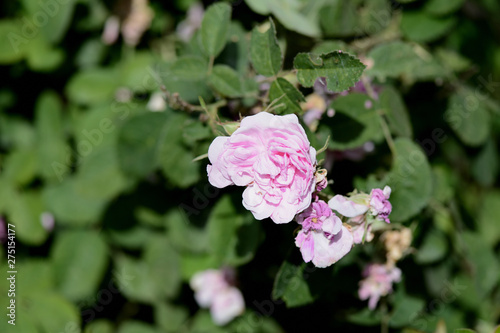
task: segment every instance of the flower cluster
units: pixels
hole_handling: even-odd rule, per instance
[[[410,229],[402,226],[399,230],[388,230],[382,233],[380,237],[385,246],[387,260],[385,264],[368,264],[363,271],[363,275],[364,279],[360,281],[360,288],[358,292],[359,297],[362,301],[369,299],[368,305],[371,310],[375,308],[380,297],[385,296],[392,293],[392,284],[401,280],[401,273],[400,269],[396,267],[396,262],[402,258],[409,248],[412,240],[412,233]]]
[[[265,112],[261,112],[256,115],[245,117],[229,137],[217,137],[211,144],[208,154],[210,163],[207,167],[209,182],[216,187],[221,188],[232,185],[244,186],[243,205],[259,220],[270,218],[277,224],[287,223],[295,219],[300,228],[295,238],[295,244],[300,250],[303,260],[322,268],[330,266],[349,253],[354,245],[370,241],[374,238],[373,225],[378,222],[377,230],[385,229],[393,206],[389,201],[391,190],[389,186],[373,189],[369,194],[355,191],[346,196],[338,195],[329,198],[321,192],[328,186],[327,170],[317,169],[316,150],[310,145],[305,132],[295,115],[278,116]],[[228,285],[222,277],[220,271],[206,271],[194,277],[191,284],[196,293],[195,297],[201,306],[210,307],[215,322],[221,324],[238,314],[244,307],[241,295],[237,289]],[[392,292],[392,283],[399,281],[401,273],[393,264],[396,259],[384,265],[372,264],[366,269],[359,293],[361,299],[369,299],[369,308],[374,308],[379,298]],[[391,257],[397,258],[408,240],[401,238],[399,243],[392,234],[386,234],[385,243],[392,247]]]
[[[339,260],[351,250],[353,243],[353,236],[345,226],[343,226],[341,219],[332,212],[326,202],[318,200],[303,212],[297,215],[297,221],[302,227],[295,240],[296,247],[299,247],[305,262],[311,261],[317,267],[326,267],[331,265]]]
[[[391,190],[387,185],[384,189],[373,189],[370,194],[356,193],[348,198],[337,194],[327,203],[318,197],[320,191],[326,188],[328,182],[326,177],[327,173],[324,169],[317,170],[316,151],[310,144],[304,130],[295,115],[278,116],[265,112],[261,112],[255,115],[244,118],[239,127],[228,137],[217,137],[210,146],[208,156],[211,163],[207,167],[209,181],[214,187],[222,188],[232,184],[246,187],[243,193],[243,205],[259,220],[270,217],[276,224],[287,223],[295,219],[301,226],[294,243],[299,247],[305,262],[311,262],[318,267],[326,267],[336,262],[348,253],[353,245],[372,238],[371,223],[375,220],[390,222],[388,217],[392,208],[388,200]],[[343,224],[342,217],[348,220]],[[340,214],[335,214],[332,209]]]
[[[229,268],[225,268],[221,270],[211,269],[196,273],[190,280],[190,286],[195,292],[195,298],[199,306],[205,308],[209,308],[214,323],[221,326],[226,324],[245,311],[245,305],[243,297],[239,289],[234,286],[234,271]]]

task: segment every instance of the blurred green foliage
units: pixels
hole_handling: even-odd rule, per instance
[[[491,333],[500,320],[500,204],[498,151],[500,128],[500,3],[492,0],[436,0],[420,1],[356,0],[258,0],[203,2],[206,10],[203,20],[193,12],[194,0],[154,1],[136,10],[129,1],[76,0],[4,1],[0,6],[0,218],[16,227],[16,327],[8,324],[5,314],[0,322],[0,332],[46,333],[65,332],[107,333],[192,332],[302,332],[310,329],[379,332],[381,326],[392,332],[443,332],[468,327],[480,332]],[[329,169],[330,192],[345,194],[355,187],[365,191],[388,184],[393,188],[391,221],[411,228],[414,234],[411,254],[402,261],[403,280],[374,312],[356,297],[363,264],[378,256],[377,244],[358,247],[331,268],[318,269],[302,263],[293,242],[295,223],[277,228],[271,221],[257,221],[241,206],[241,188],[216,189],[207,184],[205,155],[212,140],[241,117],[266,108],[277,114],[302,113],[301,105],[319,77],[325,77],[330,91],[341,92],[355,85],[362,76],[371,83],[377,98],[370,97],[357,84],[348,95],[337,96],[327,107],[335,111],[334,118],[324,114],[317,129],[307,131],[311,142],[318,150],[330,136],[327,155],[342,155],[371,141],[374,147],[361,161],[337,158]],[[248,306],[245,314],[223,328],[214,325],[207,310],[199,310],[187,283],[195,272],[225,265],[237,267],[239,284]],[[0,304],[5,310],[9,303],[9,280],[0,279]],[[104,37],[112,16],[121,24],[121,37]],[[143,37],[134,45],[123,36],[126,23]],[[0,271],[7,276],[7,244],[1,248]],[[381,114],[387,122],[387,129],[379,121]],[[383,141],[389,132],[395,141]],[[139,16],[130,24],[133,10]]]

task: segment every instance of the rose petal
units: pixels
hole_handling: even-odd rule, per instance
[[[336,195],[331,199],[329,200],[328,204],[331,209],[335,210],[341,214],[347,217],[354,217],[365,214],[369,210],[369,206],[356,203],[341,195]]]

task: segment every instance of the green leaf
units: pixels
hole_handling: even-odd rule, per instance
[[[170,244],[167,238],[163,236],[152,237],[146,245],[143,258],[148,266],[149,280],[155,287],[155,292],[160,294],[158,296],[170,298],[174,297],[177,293],[181,283],[179,255]]]
[[[425,304],[424,300],[411,296],[401,293],[401,296],[397,294],[394,309],[391,315],[389,322],[389,326],[394,327],[399,327],[404,326],[408,324],[413,317],[421,311]]]
[[[422,244],[418,249],[415,258],[416,262],[420,264],[428,264],[437,261],[441,259],[446,255],[448,248],[448,243],[446,238],[444,234],[437,230],[433,229],[425,234],[425,238]]]
[[[129,175],[140,178],[144,177],[150,173],[158,166],[157,157],[160,146],[162,143],[160,133],[166,124],[167,118],[164,113],[145,113],[129,118],[120,129],[117,149],[118,159],[122,170]]]
[[[77,72],[77,74],[72,77],[66,87],[66,93],[71,101],[80,104],[85,104],[90,105],[111,100],[115,91],[119,85],[117,74],[115,70],[107,68],[106,69],[98,68]]]
[[[207,223],[207,230],[210,253],[219,265],[230,265],[235,266],[243,264],[251,260],[255,252],[260,241],[260,225],[252,218],[247,214],[243,214],[236,209],[234,201],[227,195],[220,198],[210,213]]]
[[[29,44],[30,40],[26,38],[21,31],[21,26],[18,22],[13,19],[2,19],[0,22],[0,41],[2,46],[0,49],[0,63],[2,65],[15,63],[23,59],[25,55],[27,47]]]
[[[264,316],[260,313],[248,310],[230,323],[228,329],[232,332],[243,332],[246,330],[248,330],[249,324],[255,317],[260,315],[258,331],[255,332],[262,333],[283,333],[285,332],[273,318],[271,317]]]
[[[25,244],[36,245],[42,244],[47,239],[48,234],[41,224],[40,215],[45,211],[43,203],[39,192],[31,191],[27,191],[21,194],[16,191],[12,188],[6,188],[4,194],[8,197],[4,198],[4,203],[7,207],[7,214],[12,222],[16,227],[16,237]]]
[[[325,141],[328,135],[330,136],[329,148],[342,150],[356,148],[368,141],[380,142],[383,138],[383,133],[380,125],[379,116],[376,112],[373,106],[367,107],[366,103],[375,104],[367,95],[358,93],[352,93],[345,96],[340,96],[333,101],[330,107],[336,111],[334,117],[324,117],[321,121],[319,131],[322,135],[320,141]]]
[[[118,158],[122,169],[127,173],[136,177],[144,177],[159,166],[172,184],[181,187],[187,187],[195,183],[199,178],[199,162],[191,162],[197,156],[183,145],[183,132],[184,126],[189,118],[183,114],[177,114],[169,110],[164,113],[151,113],[143,114],[130,118],[124,125],[120,132],[118,143]]]
[[[289,114],[293,113],[298,114],[302,114],[303,112],[299,102],[305,102],[305,99],[301,92],[296,89],[290,82],[283,78],[276,78],[271,85],[269,92],[269,98],[271,102],[277,100],[273,106],[273,109],[276,114]],[[277,106],[280,104],[285,104],[281,106]]]
[[[255,27],[252,32],[250,48],[250,55],[253,67],[259,74],[270,77],[271,76],[276,76],[280,70],[282,65],[282,54],[276,36],[276,31],[274,23],[271,18],[269,23],[263,27],[267,27],[267,31],[262,31],[262,27]]]
[[[463,4],[466,0],[430,0],[425,3],[424,10],[433,15],[439,15],[437,16],[447,15],[452,13],[458,10]]]
[[[207,84],[205,76],[207,71],[206,68],[202,72],[198,72],[193,76],[187,74],[188,68],[191,73],[194,68],[201,68],[200,63],[196,64],[197,60],[192,59],[192,63],[188,66],[187,61],[181,58],[174,62],[162,63],[157,66],[154,71],[158,76],[168,92],[172,94],[177,92],[181,98],[186,101],[192,103],[198,103],[200,95],[204,100],[208,101],[212,99],[212,94]],[[185,68],[181,71],[176,71],[178,61],[181,62],[181,68]],[[193,80],[193,77],[205,77],[200,80]]]
[[[392,188],[390,200],[392,204],[393,208],[392,212],[389,218],[393,221],[402,222],[412,217],[421,211],[427,204],[432,195],[432,173],[426,156],[423,152],[421,148],[409,139],[405,138],[399,138],[394,141],[396,153],[394,157],[394,163],[391,171],[388,175],[386,180],[388,185]]]
[[[312,50],[311,53],[316,54],[327,54],[336,51],[343,51],[347,52],[351,54],[355,54],[354,50],[351,49],[344,41],[340,40],[329,40],[318,43]]]
[[[490,130],[491,118],[489,113],[485,107],[475,95],[471,88],[463,88],[452,95],[449,100],[447,109],[444,115],[444,118],[455,132],[458,137],[466,144],[470,146],[478,146],[486,142],[489,136]]]
[[[273,299],[283,298],[288,308],[305,305],[313,302],[314,298],[310,291],[307,283],[304,279],[303,273],[306,266],[306,264],[296,265],[286,260],[285,260],[282,265],[276,276],[274,283],[272,294]]]
[[[436,40],[446,35],[453,27],[456,23],[456,18],[452,16],[444,18],[436,18],[429,15],[423,11],[404,11],[401,23],[401,30],[407,39],[422,43],[431,42]]]
[[[53,264],[56,280],[57,289],[67,298],[73,300],[81,300],[94,294],[102,279],[107,266],[108,260],[107,246],[105,242],[98,233],[90,231],[67,231],[59,233],[51,251],[51,260]]]
[[[208,66],[207,61],[201,57],[197,56],[184,56],[177,59],[174,66],[172,66],[172,74],[178,78],[182,80],[191,81],[196,81],[205,79],[206,77]]]
[[[382,320],[382,316],[380,312],[378,311],[374,311],[367,308],[364,308],[364,309],[356,313],[348,315],[348,321],[359,325],[367,326],[371,326],[380,325],[380,324]]]
[[[167,332],[179,332],[181,327],[183,327],[189,316],[189,312],[184,307],[175,306],[165,302],[161,302],[154,305],[154,315],[155,321],[159,327],[163,330]]]
[[[174,133],[170,133],[165,136],[165,140],[159,153],[160,155],[160,165],[163,172],[168,179],[172,184],[181,188],[186,188],[196,183],[200,177],[200,162],[193,162],[193,159],[196,157],[192,151],[187,149],[179,142],[173,141],[181,137],[176,135],[172,140],[170,135]]]
[[[65,140],[63,129],[62,108],[62,103],[57,95],[53,92],[48,91],[41,94],[38,99],[35,109],[35,120],[37,144],[39,170],[44,179],[51,182],[59,179],[58,173],[55,172],[54,166],[54,162],[66,160],[69,148]],[[66,173],[68,169],[67,165],[61,164],[61,169],[57,172]]]
[[[218,326],[214,323],[212,318],[210,314],[207,310],[199,310],[192,319],[189,333],[230,333],[226,328]]]
[[[29,304],[26,309],[31,319],[42,332],[64,332],[67,330],[75,330],[79,329],[81,320],[78,311],[75,306],[59,295],[54,293],[37,292],[32,294],[25,300],[25,304]],[[23,320],[27,318],[19,318]]]
[[[170,245],[167,238],[162,236],[155,236],[150,239],[146,246],[142,260],[136,260],[124,255],[120,255],[116,257],[115,262],[118,272],[122,272],[122,277],[117,279],[118,286],[125,296],[130,299],[145,303],[154,304],[160,301],[166,297],[170,298],[176,295],[180,286],[181,279],[180,272],[180,264],[178,254]]]
[[[43,198],[48,208],[54,215],[58,223],[76,225],[90,225],[98,222],[106,203],[105,200],[87,195],[83,192],[82,184],[78,184],[77,178],[72,177],[68,177],[60,184],[48,186],[43,189]]]
[[[199,121],[195,120],[190,122],[186,122],[185,126],[183,130],[183,141],[187,144],[192,146],[198,144],[198,140],[199,141],[210,138],[212,135],[210,128],[205,124]]]
[[[241,79],[239,75],[235,70],[230,67],[226,65],[216,65],[209,76],[208,81],[211,86],[222,95],[233,98],[242,96],[243,92],[242,87],[242,83]]]
[[[168,230],[167,234],[173,246],[177,249],[186,252],[203,252],[208,250],[208,236],[205,229],[195,227],[189,223],[189,220],[185,213],[182,209],[172,209],[165,215],[164,220]]]
[[[24,261],[20,261],[17,265],[18,270],[24,272],[24,274],[20,274],[15,277],[17,277],[16,284],[18,288],[18,294],[24,297],[40,291],[50,291],[54,289],[55,284],[54,280],[55,276],[53,268],[49,261],[44,259],[31,259]]]
[[[343,37],[350,36],[362,32],[359,28],[359,23],[356,5],[354,1],[333,0],[326,6],[322,8],[319,14],[320,18],[320,23],[326,35]]]
[[[40,29],[44,37],[52,43],[55,44],[60,42],[64,36],[70,24],[77,1],[75,0],[48,2],[41,4],[35,0],[23,0],[22,2],[30,17],[31,18],[27,20],[33,29]],[[47,21],[40,26],[35,19],[41,17],[40,13],[47,14]]]
[[[212,57],[216,57],[223,49],[226,43],[227,37],[231,16],[231,6],[223,2],[219,2],[208,7],[208,8],[204,15],[201,25],[201,31],[200,36],[201,44],[206,55]]]
[[[464,56],[452,50],[443,48],[438,48],[435,53],[437,58],[443,66],[453,71],[458,72],[464,71],[470,68],[472,64],[470,60]]]
[[[243,224],[243,218],[237,211],[229,195],[224,195],[217,203],[212,210],[207,222],[207,228],[209,247],[216,260],[222,264],[224,264],[229,252],[231,252],[234,247],[236,230]]]
[[[456,184],[456,179],[455,179],[451,169],[445,165],[440,164],[438,165],[433,165],[432,171],[433,175],[433,198],[439,202],[444,203],[448,202],[454,195],[454,188]]]
[[[409,81],[422,80],[432,80],[445,77],[449,74],[433,57],[420,47],[399,41],[395,41],[384,44],[380,44],[372,49],[368,54],[368,58],[373,59],[373,66],[365,72],[366,74],[377,77],[379,80],[384,81],[388,78],[397,78],[401,77]]]
[[[113,324],[109,321],[105,319],[96,319],[86,325],[85,328],[84,333],[113,333],[114,329]]]
[[[500,216],[500,191],[493,191],[487,192],[482,200],[481,205],[479,209],[479,217],[477,221],[477,227],[479,230],[479,232],[482,236],[483,241],[493,247],[500,241],[500,230],[498,227],[498,216]]]
[[[473,161],[472,168],[472,173],[478,183],[486,187],[491,186],[494,184],[497,178],[499,167],[499,162],[497,152],[498,152],[497,147],[494,140],[490,139],[486,143],[484,147],[478,155]]]
[[[160,333],[160,331],[156,328],[155,327],[145,323],[141,321],[131,320],[127,320],[121,324],[117,332],[118,333]]]
[[[358,59],[346,53],[336,52],[327,53],[318,56],[310,53],[299,53],[294,60],[294,68],[297,69],[297,77],[300,83],[306,87],[312,87],[317,78],[325,77],[327,82],[327,88],[333,92],[340,92],[346,90],[354,85],[360,78],[366,66],[361,63]]]
[[[390,86],[385,86],[384,89],[380,95],[380,104],[383,109],[388,120],[391,130],[399,136],[405,137],[412,138],[413,132],[408,111],[404,102],[399,92],[394,87]]]
[[[463,241],[466,248],[467,258],[473,270],[475,288],[479,299],[482,299],[491,293],[492,289],[498,284],[498,278],[500,275],[500,265],[496,256],[491,246],[486,242],[484,240],[481,234],[467,231],[462,234]]]
[[[29,48],[27,48],[26,60],[30,68],[35,71],[46,72],[51,71],[58,67],[63,61],[65,57],[64,51],[58,48],[52,47],[43,37],[39,36],[37,38],[30,40],[29,44]]]
[[[271,12],[283,26],[288,29],[310,37],[318,37],[322,34],[319,25],[319,20],[316,12],[314,6],[311,6],[313,10],[307,13],[308,6],[307,2],[305,5],[302,1],[290,0],[277,0],[273,1],[259,0],[244,0],[253,11],[262,15],[267,15]],[[316,3],[320,5],[323,3],[318,0]]]
[[[75,184],[76,190],[83,196],[94,199],[102,200],[106,202],[112,199],[125,189],[134,184],[133,179],[130,179],[121,171],[115,147],[111,145],[100,144],[90,155],[88,155],[82,163],[76,175]]]
[[[112,68],[117,75],[115,79],[118,85],[127,87],[134,92],[148,92],[159,88],[155,78],[151,73],[151,66],[153,65],[154,59],[151,53],[147,51],[138,51],[132,56],[126,58]]]
[[[32,181],[34,177],[37,170],[38,164],[37,153],[35,149],[19,149],[17,150],[13,150],[5,159],[3,167],[3,177],[4,177],[15,184],[20,186],[25,185]]]

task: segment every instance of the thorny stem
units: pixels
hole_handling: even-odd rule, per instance
[[[201,112],[205,112],[205,108],[201,106],[191,104],[183,100],[177,92],[171,93],[163,86],[161,86],[161,91],[165,94],[165,98],[169,106],[174,109],[177,109],[191,113],[196,111]],[[225,106],[228,102],[225,100],[220,100],[216,102],[208,105],[207,106],[208,109],[213,108],[219,108]]]

